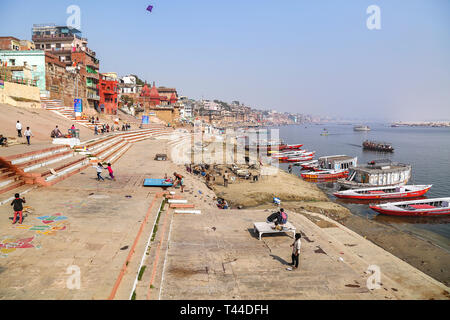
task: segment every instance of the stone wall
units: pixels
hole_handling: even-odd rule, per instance
[[[40,91],[38,87],[29,86],[5,81],[3,88],[0,88],[0,103],[9,104],[15,106],[23,107],[40,108]]]
[[[63,67],[58,64],[51,61],[47,61],[46,66],[46,88],[50,95],[50,99],[57,99],[63,101],[64,106],[72,106],[73,104],[74,95],[76,95],[76,75],[66,71],[65,67]],[[87,101],[86,92],[86,85],[82,77],[78,74],[78,96],[84,100],[82,101]]]

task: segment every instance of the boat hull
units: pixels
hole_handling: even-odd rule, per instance
[[[370,205],[370,208],[375,211],[381,214],[396,216],[412,216],[416,217],[425,216],[440,216],[449,215],[450,213],[450,208],[435,209],[429,210],[423,210],[414,212],[410,212],[405,210],[393,210],[381,208],[375,205]]]
[[[301,174],[301,177],[305,179],[312,180],[322,180],[335,179],[344,178],[348,175],[348,171],[346,171],[338,173],[325,173],[321,174],[319,170],[317,173],[305,173]]]
[[[415,191],[405,192],[390,193],[376,194],[342,194],[338,192],[333,194],[338,198],[345,199],[352,199],[369,200],[390,199],[394,199],[411,198],[423,196],[424,194],[428,192],[431,187],[429,187],[424,189]]]

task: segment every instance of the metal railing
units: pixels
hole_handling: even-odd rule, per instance
[[[27,79],[26,79],[19,77],[15,77],[11,75],[7,75],[6,73],[1,73],[0,71],[0,80],[5,80],[3,81],[10,82],[25,85],[37,87],[37,80]]]

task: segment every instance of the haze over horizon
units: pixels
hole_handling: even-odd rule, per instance
[[[59,1],[44,0],[34,1],[18,0],[2,4],[0,15],[1,36],[12,36],[31,40],[31,29],[33,24],[47,23],[66,24],[68,6],[75,4],[81,8],[81,30],[99,59],[101,72],[116,72],[121,75],[135,74],[148,81],[155,81],[157,85],[176,87],[179,94],[194,98],[216,99],[227,101],[238,100],[258,109],[273,109],[283,112],[295,112],[348,119],[401,120],[405,121],[450,120],[450,0],[422,0],[298,1],[292,0],[280,2],[261,0],[235,1],[182,0],[88,1],[63,0]],[[372,4],[381,8],[381,30],[370,30],[366,27],[367,9]],[[145,10],[147,5],[153,5],[153,13]]]

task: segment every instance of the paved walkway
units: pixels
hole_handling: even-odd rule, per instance
[[[129,299],[134,291],[136,299],[407,299],[449,299],[448,288],[344,227],[316,214],[290,214],[289,219],[303,234],[300,270],[286,271],[290,259],[292,238],[287,235],[264,235],[261,241],[252,233],[253,221],[264,221],[270,212],[258,210],[218,210],[214,205],[213,194],[198,178],[181,171],[186,177],[186,193],[179,194],[202,211],[202,215],[176,214],[166,206],[157,222],[161,189],[143,188],[143,178],[157,178],[181,169],[168,161],[153,161],[155,153],[169,153],[163,140],[147,140],[135,144],[114,166],[117,181],[96,182],[95,169],[89,168],[51,187],[38,189],[26,196],[27,204],[31,206],[22,226],[11,224],[11,209],[9,205],[0,206],[0,299]],[[369,265],[378,265],[381,271],[381,289],[367,289],[366,282],[370,275],[366,273]],[[67,281],[75,278],[78,267],[80,272],[80,289],[76,289],[76,282]],[[142,276],[137,280],[139,270]]]
[[[291,244],[293,240],[290,234],[264,235],[260,242],[252,230],[254,221],[263,221],[270,213],[266,211],[250,210],[208,210],[202,216],[188,215],[175,215],[171,228],[171,235],[162,285],[154,289],[153,299],[352,299],[449,299],[448,288],[380,248],[344,227],[336,224],[322,216],[310,213],[311,219],[321,221],[318,225],[303,215],[294,213],[290,213],[290,220],[303,235],[299,270],[291,271],[286,270],[291,260]],[[367,289],[367,280],[372,274],[366,272],[370,264],[380,266],[381,276],[381,288],[372,290]]]
[[[134,144],[131,148],[114,166],[117,181],[107,180],[101,183],[95,180],[96,173],[94,168],[90,168],[63,181],[52,187],[42,188],[26,195],[27,205],[32,206],[32,212],[25,215],[23,225],[11,225],[12,210],[9,205],[0,206],[0,255],[0,299],[107,299],[119,275],[145,216],[158,190],[142,187],[144,177],[161,177],[162,168],[169,164],[152,160],[155,154],[164,152],[164,147],[160,141],[149,140]],[[66,274],[67,268],[73,265],[78,266],[81,272],[81,290],[68,290],[66,283],[71,274]],[[137,266],[130,266],[130,279],[124,277],[117,293],[124,299],[129,293]],[[153,222],[158,208],[150,211],[149,221]],[[52,221],[38,219],[44,216],[54,216],[45,218]],[[127,294],[120,294],[123,288]]]

